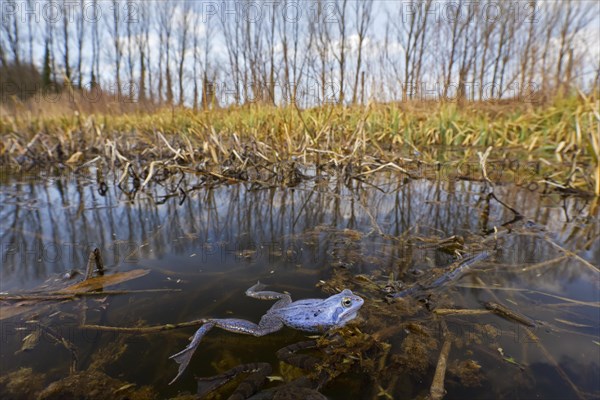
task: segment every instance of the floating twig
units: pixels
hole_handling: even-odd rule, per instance
[[[490,310],[470,309],[446,309],[441,308],[433,310],[433,313],[439,315],[477,315],[490,314],[491,312]]]

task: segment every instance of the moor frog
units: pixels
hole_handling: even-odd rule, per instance
[[[228,331],[258,336],[266,335],[277,331],[286,326],[299,330],[310,332],[323,332],[335,327],[340,327],[356,317],[358,310],[362,307],[364,300],[347,289],[326,299],[306,299],[293,302],[289,294],[270,291],[261,291],[266,287],[259,282],[246,290],[246,296],[266,300],[278,300],[263,316],[258,324],[246,320],[230,318],[224,319],[206,319],[204,324],[196,331],[191,342],[184,350],[171,356],[179,365],[178,375],[169,383],[175,382],[185,370],[191,359],[194,352],[205,334],[215,326]]]

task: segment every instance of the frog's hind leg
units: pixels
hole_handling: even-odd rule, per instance
[[[269,310],[273,310],[284,307],[292,302],[291,296],[286,293],[282,293],[271,291],[262,291],[267,286],[258,282],[254,285],[246,290],[245,294],[250,297],[263,300],[278,300]]]
[[[277,319],[273,318],[265,318],[264,316],[258,325],[250,321],[239,319],[210,319],[196,331],[190,343],[184,350],[168,358],[173,359],[179,364],[178,374],[169,384],[174,383],[184,372],[200,342],[205,334],[214,327],[218,327],[225,330],[236,333],[248,334],[255,336],[262,336],[279,330],[283,327],[283,323]]]
[[[169,357],[170,359],[174,359],[179,365],[178,372],[176,376],[169,384],[170,385],[174,383],[182,374],[185,370],[191,359],[196,349],[204,335],[211,329],[216,325],[213,321],[208,321],[197,330],[192,339],[189,345],[183,350]]]

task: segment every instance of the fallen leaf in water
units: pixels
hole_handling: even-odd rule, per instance
[[[15,353],[17,354],[21,352],[32,350],[36,347],[39,342],[40,336],[41,336],[41,332],[38,328],[24,338],[22,346],[20,350]]]
[[[0,305],[0,321],[22,314],[33,309],[34,303],[30,301],[19,302],[14,304],[8,305]]]
[[[100,303],[104,303],[108,298],[108,296],[106,296],[104,297],[95,299],[95,302]]]
[[[101,289],[105,287],[114,285],[138,278],[144,276],[149,273],[149,270],[138,269],[130,271],[116,273],[114,274],[94,277],[67,287],[59,292],[62,293],[74,293],[91,291]]]

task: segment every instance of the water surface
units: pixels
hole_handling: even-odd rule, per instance
[[[174,190],[178,177],[133,193],[126,182],[99,187],[94,179],[46,177],[9,179],[0,186],[2,233],[2,262],[0,266],[0,292],[11,294],[39,289],[40,285],[59,282],[62,274],[73,269],[85,270],[90,249],[100,248],[109,274],[136,269],[148,269],[147,276],[109,288],[113,290],[174,289],[178,291],[88,297],[39,309],[34,316],[24,314],[2,319],[1,375],[26,367],[43,376],[43,386],[68,376],[72,358],[69,352],[46,337],[32,350],[21,352],[22,339],[34,329],[27,321],[38,321],[58,332],[78,349],[78,370],[92,369],[104,350],[117,355],[111,361],[102,360],[102,370],[111,377],[140,386],[149,385],[163,398],[195,390],[194,376],[212,376],[239,363],[264,361],[272,363],[278,376],[277,349],[307,338],[304,334],[287,328],[261,339],[214,330],[202,342],[183,377],[175,385],[166,385],[176,375],[176,364],[167,357],[185,347],[194,327],[150,335],[129,335],[78,329],[81,323],[123,327],[174,324],[209,316],[245,318],[257,322],[272,303],[246,298],[243,291],[259,280],[274,290],[291,292],[293,298],[326,297],[342,284],[367,299],[356,327],[372,336],[402,328],[381,338],[392,347],[385,359],[386,372],[376,376],[359,368],[330,381],[321,392],[332,398],[347,399],[349,387],[359,398],[375,398],[382,383],[394,398],[411,398],[429,391],[443,339],[443,324],[454,336],[446,376],[447,399],[480,398],[598,398],[600,394],[600,272],[600,224],[590,199],[543,193],[509,184],[495,186],[495,197],[524,216],[517,222],[513,211],[487,195],[491,190],[479,181],[409,179],[381,171],[362,182],[334,177],[308,180],[293,188],[276,188],[245,184],[222,185],[191,190],[197,178],[185,177],[185,190]],[[469,274],[418,299],[386,300],[386,293],[363,282],[382,282],[393,279],[409,285],[445,268],[455,260],[452,250],[435,243],[453,236],[459,237],[467,254],[490,249],[491,258],[472,266]],[[484,302],[497,301],[537,322],[533,328],[495,314],[440,316],[432,312],[437,308],[484,310]],[[414,326],[424,326],[431,334],[423,369],[411,368],[408,336],[414,335]],[[473,360],[480,367],[471,382],[457,371]],[[1,302],[3,314],[15,303]]]

